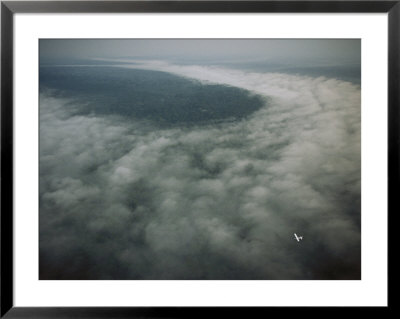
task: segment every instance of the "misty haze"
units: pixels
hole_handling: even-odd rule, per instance
[[[361,280],[361,40],[175,40],[63,40],[41,39],[40,43],[39,88],[40,136],[39,159],[39,279],[50,280],[327,280]]]

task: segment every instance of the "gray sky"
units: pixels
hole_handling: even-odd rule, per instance
[[[291,39],[287,40],[273,39],[268,40],[262,39],[235,39],[231,40],[211,39],[190,40],[184,39],[125,39],[117,40],[111,39],[107,40],[99,39],[41,39],[40,44],[40,55],[42,59],[85,58],[111,58],[124,57],[158,59],[180,59],[184,61],[206,60],[243,61],[261,61],[280,62],[284,61],[289,62],[312,61],[331,65],[342,64],[360,64],[361,48],[361,41],[357,39]]]

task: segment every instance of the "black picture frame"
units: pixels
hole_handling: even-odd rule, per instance
[[[388,131],[388,218],[398,212],[399,166],[399,151],[400,137],[399,133],[400,69],[400,1],[359,1],[1,1],[1,298],[1,317],[12,318],[138,318],[185,318],[215,316],[230,316],[237,315],[248,318],[260,315],[281,315],[283,311],[293,311],[296,316],[312,311],[321,314],[337,315],[344,308],[308,307],[249,307],[228,308],[222,307],[157,307],[151,308],[139,307],[14,307],[13,298],[13,156],[13,19],[15,13],[112,13],[129,12],[172,13],[198,13],[229,12],[254,13],[259,12],[282,13],[388,13],[388,21]],[[389,311],[393,303],[389,292],[388,307],[377,307],[376,311]],[[393,233],[389,231],[389,252],[391,248],[390,239]],[[371,312],[370,308],[357,308],[366,311]]]

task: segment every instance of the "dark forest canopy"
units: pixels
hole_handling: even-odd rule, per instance
[[[243,89],[223,85],[203,83],[164,72],[105,66],[45,66],[40,68],[40,88],[42,92],[52,88],[58,97],[73,98],[83,106],[78,110],[70,110],[75,114],[86,115],[90,114],[99,115],[119,115],[125,117],[132,117],[151,121],[164,126],[180,124],[198,124],[227,119],[236,119],[244,117],[259,109],[265,103],[264,98],[255,95]]]

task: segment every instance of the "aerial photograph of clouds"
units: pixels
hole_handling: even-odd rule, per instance
[[[39,280],[361,280],[361,41],[357,39],[40,39],[39,47]]]

